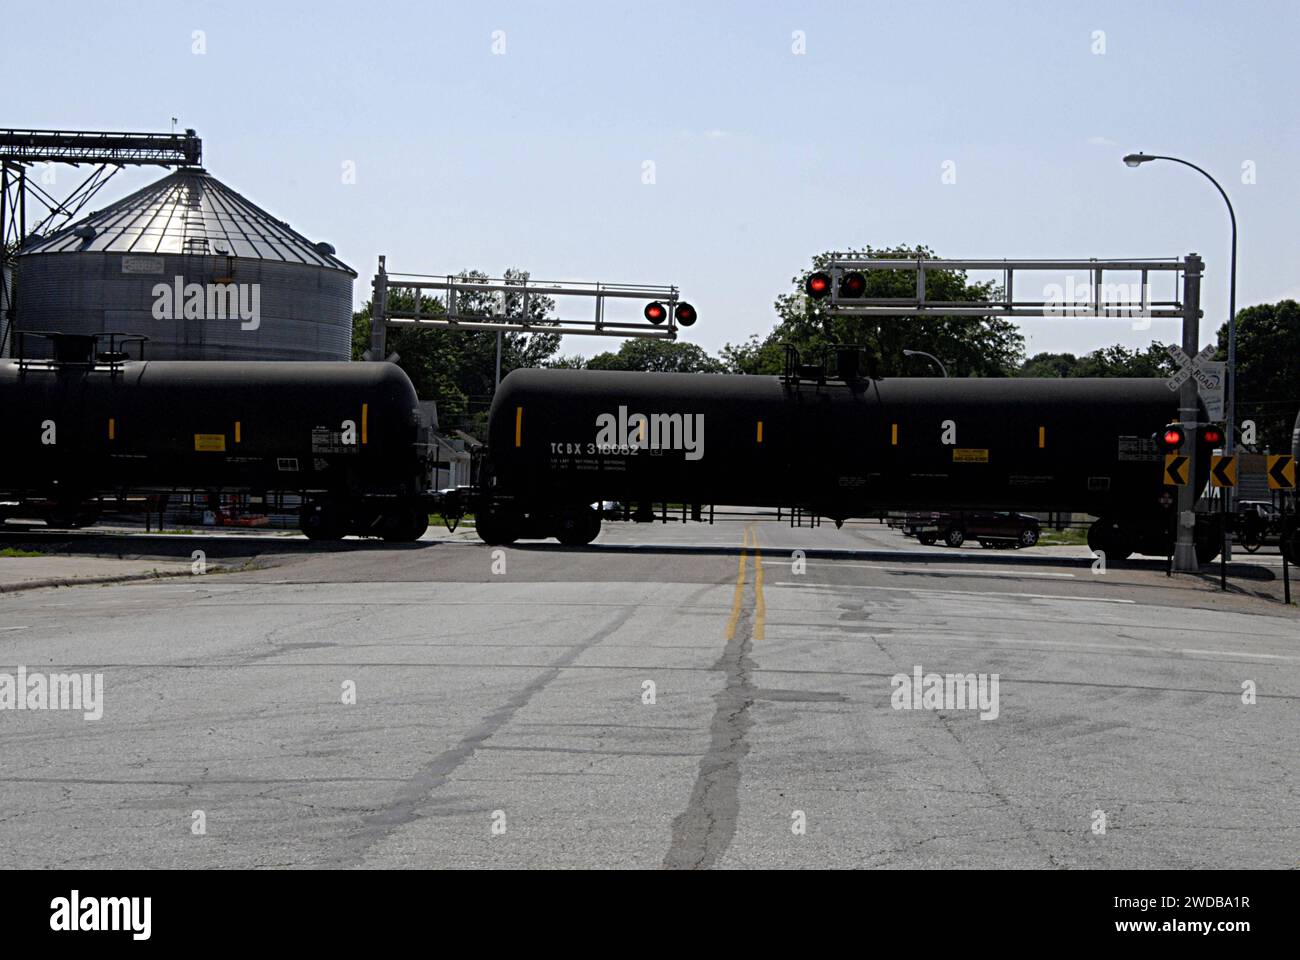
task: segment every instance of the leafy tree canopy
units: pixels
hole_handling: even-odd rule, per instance
[[[1093,351],[1081,357],[1068,353],[1039,353],[1025,361],[1017,374],[1022,377],[1127,377],[1145,378],[1165,377],[1174,372],[1174,364],[1161,344],[1154,342],[1144,350],[1130,349],[1118,344]]]
[[[1002,318],[932,317],[871,317],[831,315],[824,301],[814,301],[803,293],[807,274],[828,268],[836,255],[828,251],[814,256],[808,272],[792,278],[793,292],[779,296],[775,302],[778,324],[766,337],[755,336],[740,345],[727,344],[721,352],[725,365],[734,372],[773,374],[783,370],[783,343],[792,343],[807,361],[820,355],[823,350],[839,344],[865,346],[877,359],[881,376],[917,375],[917,364],[929,363],[924,358],[903,356],[904,348],[928,352],[941,359],[951,376],[1007,376],[1016,373],[1024,357],[1023,337],[1012,321]],[[974,301],[998,296],[1000,290],[994,282],[969,282],[964,271],[931,271],[926,274],[927,298],[951,301]],[[867,297],[915,297],[915,272],[906,271],[867,271]],[[932,251],[925,247],[866,248],[842,252],[845,256],[876,259],[933,257]]]
[[[717,373],[726,372],[726,366],[695,344],[654,339],[637,338],[624,341],[616,352],[603,352],[586,361],[585,368],[595,370],[623,370],[649,372]]]
[[[459,428],[478,436],[486,436],[486,419],[495,387],[496,334],[389,323],[386,336],[387,350],[398,353],[397,363],[411,379],[420,398],[436,401],[442,429]],[[560,349],[560,334],[503,332],[501,376],[516,368],[541,366]],[[523,314],[522,295],[479,292],[459,296],[460,314],[518,320]],[[368,349],[371,329],[371,306],[368,302],[353,318],[353,359],[362,359]],[[527,314],[532,323],[553,324],[554,299],[530,293]],[[420,311],[430,317],[446,316],[443,300],[426,296],[421,298]],[[390,310],[410,310],[414,305],[413,295],[391,291],[388,302]],[[528,272],[509,269],[504,276],[507,281],[526,281]],[[465,270],[459,276],[464,279],[487,279],[481,271]]]
[[[1237,351],[1236,419],[1239,424],[1245,419],[1254,419],[1257,427],[1258,446],[1262,449],[1266,445],[1274,452],[1289,451],[1297,411],[1300,407],[1300,305],[1294,300],[1284,300],[1275,304],[1262,304],[1243,309],[1237,313]],[[1219,329],[1217,359],[1224,360],[1227,355],[1228,327],[1226,323]]]

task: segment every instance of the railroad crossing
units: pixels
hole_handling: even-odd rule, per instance
[[[1094,317],[1182,318],[1182,345],[1171,349],[1181,368],[1169,389],[1178,392],[1179,420],[1189,432],[1199,427],[1200,409],[1196,383],[1213,350],[1200,348],[1202,258],[1194,251],[1183,258],[1122,259],[1014,259],[870,258],[833,254],[828,271],[813,273],[806,288],[810,296],[825,299],[830,313],[850,316],[1031,318]],[[1166,463],[1165,484],[1178,486],[1178,520],[1172,570],[1193,573],[1200,569],[1194,541],[1195,515],[1199,492],[1186,478],[1197,476],[1196,442],[1189,445],[1185,463]],[[927,292],[926,275],[938,271],[970,271],[1001,272],[1000,295],[981,300],[955,302],[935,299]],[[1082,301],[1073,303],[1059,297],[1017,297],[1014,285],[1018,276],[1085,272],[1089,278]],[[911,296],[891,297],[865,297],[865,274],[872,271],[911,272],[916,278]],[[1140,276],[1139,299],[1110,297],[1106,273],[1136,273]],[[1170,274],[1179,290],[1171,299],[1153,300],[1149,282],[1152,274]]]

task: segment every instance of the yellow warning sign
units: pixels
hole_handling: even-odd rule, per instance
[[[1270,489],[1294,489],[1296,485],[1296,462],[1294,457],[1288,453],[1278,455],[1269,455],[1267,465],[1267,475]]]
[[[194,434],[194,448],[196,452],[224,452],[226,449],[226,439],[224,434]]]
[[[1215,487],[1235,487],[1237,483],[1237,459],[1235,455],[1212,455],[1211,482]]]
[[[989,462],[989,450],[980,448],[954,448],[953,453],[953,463],[985,463]]]
[[[1188,485],[1188,471],[1189,457],[1177,454],[1166,454],[1164,458],[1165,463],[1164,478],[1164,485]]]

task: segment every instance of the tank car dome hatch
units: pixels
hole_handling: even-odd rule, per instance
[[[14,324],[17,329],[87,334],[120,331],[148,336],[147,358],[162,360],[349,360],[351,355],[354,270],[337,258],[331,245],[309,240],[199,167],[185,167],[52,234],[25,245],[17,258],[17,287],[23,291]]]

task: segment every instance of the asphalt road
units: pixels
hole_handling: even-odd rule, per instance
[[[1168,578],[1159,562],[1096,573],[1082,548],[1000,551],[927,549],[879,527],[796,529],[773,521],[610,527],[590,549],[527,545],[496,551],[459,536],[400,547],[350,541],[330,549],[281,538],[132,538],[130,552],[186,557],[197,542],[215,558],[210,572],[135,583],[28,590],[0,595],[0,671],[103,673],[103,718],[66,710],[0,710],[0,865],[7,867],[1296,867],[1300,830],[1295,784],[1300,767],[1300,616],[1279,603],[1269,562],[1234,567],[1234,590],[1220,594],[1215,576]],[[984,677],[984,706],[910,698],[916,672]],[[255,554],[260,569],[229,570]]]

